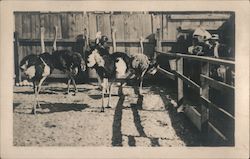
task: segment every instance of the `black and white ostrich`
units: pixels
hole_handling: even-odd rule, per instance
[[[87,66],[95,69],[98,75],[101,79],[102,84],[102,103],[101,112],[104,112],[104,94],[107,88],[108,90],[109,88],[109,97],[108,101],[107,108],[110,108],[111,95],[112,85],[116,80],[120,78],[125,79],[131,79],[133,78],[140,79],[140,84],[139,95],[143,94],[142,93],[142,88],[143,78],[146,72],[152,74],[156,73],[157,68],[155,63],[150,63],[150,62],[147,56],[143,54],[136,54],[136,55],[132,57],[128,56],[128,54],[123,52],[114,52],[110,54],[107,47],[102,44],[106,44],[107,40],[109,39],[105,36],[96,36],[100,38],[95,41],[97,41],[96,46],[91,52],[88,56],[87,61]],[[116,50],[115,45],[114,46],[114,50]],[[122,83],[121,85],[121,89],[122,87]],[[113,38],[114,40],[114,35]]]
[[[57,69],[62,71],[67,74],[68,78],[67,87],[67,94],[69,94],[71,81],[72,81],[74,88],[75,95],[78,92],[75,80],[76,75],[79,73],[79,70],[84,71],[86,70],[86,66],[85,62],[80,53],[75,52],[65,49],[61,50],[57,50],[56,44],[57,38],[57,26],[55,26],[55,33],[53,47],[52,55],[54,60],[54,67]]]
[[[20,62],[20,68],[21,70],[27,78],[33,82],[33,86],[35,95],[35,100],[36,104],[33,106],[32,113],[36,114],[36,108],[37,106],[40,107],[38,96],[41,89],[41,86],[44,81],[52,72],[54,68],[52,57],[51,53],[45,52],[44,38],[44,34],[45,30],[42,26],[41,31],[41,43],[42,53],[38,55],[35,54],[31,54],[24,57]]]
[[[55,68],[60,70],[69,74],[76,74],[74,73],[78,71],[78,67],[79,68],[84,71],[85,69],[85,63],[80,54],[76,53],[73,53],[69,51],[55,51],[51,54],[47,52],[45,52],[44,37],[44,28],[41,28],[41,39],[42,53],[38,55],[32,54],[29,55],[23,58],[20,63],[20,69],[23,71],[27,78],[33,82],[34,91],[35,95],[35,100],[36,104],[33,106],[32,113],[36,114],[36,110],[37,106],[40,107],[38,96],[41,89],[42,84],[47,77],[52,73]]]
[[[51,74],[54,68],[54,67],[53,63],[51,59],[51,55],[48,53],[46,52],[39,55],[31,54],[23,58],[20,63],[20,69],[23,71],[27,78],[33,82],[33,86],[35,95],[35,98],[36,104],[33,106],[32,113],[36,114],[36,106],[40,107],[38,96],[41,89],[42,84],[47,77]]]

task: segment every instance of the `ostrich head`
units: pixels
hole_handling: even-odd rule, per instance
[[[20,65],[20,69],[23,71],[27,70],[30,66],[32,66],[36,64],[38,60],[39,59],[37,55],[31,54],[27,56],[26,56],[21,60]]]
[[[99,43],[102,36],[101,34],[102,34],[99,30],[96,34],[96,36],[95,43],[98,44]]]
[[[157,72],[158,66],[158,64],[156,60],[151,60],[153,61],[150,61],[147,73],[151,75],[153,75]]]
[[[21,71],[23,71],[25,75],[28,79],[32,79],[35,75],[36,71],[36,66],[34,65],[37,65],[39,61],[39,57],[37,55],[31,54],[27,56],[22,59],[20,63],[20,67]]]
[[[100,49],[101,50],[109,50],[108,39],[108,37],[106,36],[101,36],[101,37],[98,41],[98,43],[96,43],[96,48]]]
[[[95,47],[98,47],[104,49],[108,49],[109,48],[108,43],[108,37],[104,35],[102,35],[102,34],[99,30],[96,34],[95,43]]]

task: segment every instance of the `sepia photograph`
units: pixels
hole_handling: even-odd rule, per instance
[[[97,2],[89,3],[90,9],[86,6],[72,9],[75,5],[69,5],[69,9],[51,9],[56,3],[49,7],[35,8],[39,4],[34,3],[34,9],[10,9],[8,13],[12,20],[9,24],[11,34],[9,38],[11,42],[8,51],[12,68],[7,70],[10,81],[8,86],[10,101],[8,106],[10,121],[2,117],[3,121],[9,123],[10,130],[8,144],[17,152],[31,148],[38,152],[42,149],[65,148],[73,149],[72,154],[78,148],[83,148],[86,153],[90,147],[90,157],[95,157],[95,149],[98,155],[101,148],[113,150],[117,148],[128,151],[139,149],[141,154],[136,150],[135,157],[145,157],[144,151],[151,154],[146,158],[154,158],[160,154],[155,155],[146,150],[156,147],[167,153],[173,148],[176,150],[189,148],[197,150],[201,148],[213,148],[242,151],[244,155],[248,155],[248,145],[244,145],[244,149],[237,148],[239,144],[238,139],[241,133],[238,128],[242,106],[245,123],[249,127],[249,116],[248,99],[249,93],[245,92],[243,96],[239,93],[243,83],[248,82],[249,74],[248,65],[245,69],[247,77],[241,79],[239,68],[248,63],[249,55],[240,51],[238,45],[243,42],[243,37],[239,37],[238,25],[244,24],[239,18],[237,9],[182,9],[183,7],[176,9],[149,9],[144,6],[139,10],[132,7],[128,9],[112,7],[94,7]],[[228,154],[222,155],[226,158],[233,157],[244,158],[231,150],[232,156]],[[127,158],[118,153],[105,158]],[[249,140],[248,131],[243,128],[242,135],[246,134],[245,139]],[[177,153],[161,158],[176,157]],[[247,83],[245,91],[250,91]],[[9,153],[5,153],[6,158],[14,158],[8,157]],[[32,158],[41,156],[27,156]],[[238,59],[243,59],[241,64]],[[4,83],[1,77],[1,85]],[[76,156],[79,158],[87,156]],[[1,76],[4,74],[1,69]]]
[[[97,12],[15,12],[15,80],[13,104],[14,121],[13,130],[14,145],[19,146],[156,146],[193,146],[210,145],[217,146],[221,145],[234,146],[234,74],[235,17],[233,12],[115,12],[99,11]],[[209,142],[204,143],[203,138]]]

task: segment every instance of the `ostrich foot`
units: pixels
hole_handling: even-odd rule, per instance
[[[104,107],[102,107],[101,110],[101,112],[104,112]]]
[[[111,108],[111,105],[108,105],[104,108]]]
[[[33,108],[31,112],[31,114],[37,115],[36,114],[36,112],[34,108]]]

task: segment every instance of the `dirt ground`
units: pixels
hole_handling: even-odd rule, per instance
[[[94,84],[86,84],[78,85],[79,91],[75,96],[71,94],[69,95],[64,94],[66,91],[66,85],[61,83],[51,83],[42,87],[40,98],[41,108],[37,110],[37,115],[30,114],[34,103],[34,95],[31,87],[14,87],[13,115],[14,121],[13,126],[14,132],[13,146],[126,146],[146,146],[144,147],[159,146],[171,147],[178,146],[200,146],[199,133],[191,123],[182,113],[177,113],[173,107],[174,101],[174,97],[168,88],[161,87],[154,85],[146,85],[143,91],[144,97],[140,98],[136,95],[133,87],[127,86],[123,89],[124,95],[119,97],[117,94],[118,90],[116,86],[112,92],[112,108],[106,109],[104,113],[100,113],[101,101],[101,93]],[[105,98],[106,105],[108,98]]]

